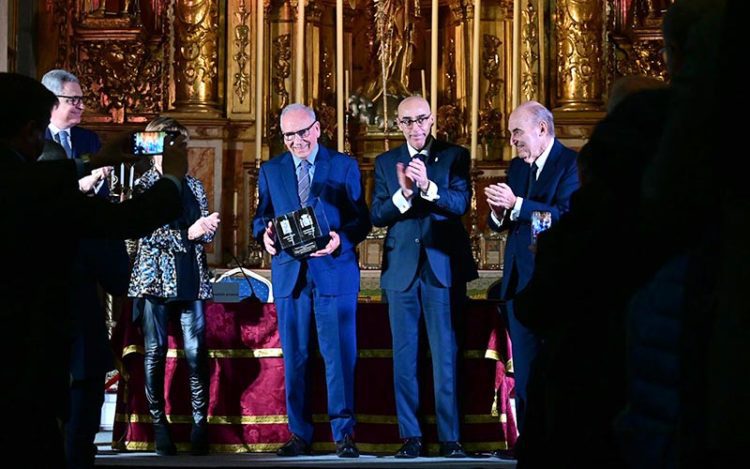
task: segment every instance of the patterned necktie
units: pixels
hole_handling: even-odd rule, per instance
[[[527,199],[530,196],[533,186],[536,181],[537,177],[537,172],[538,168],[535,162],[531,164],[529,176],[527,195]]]
[[[298,193],[300,202],[303,207],[307,205],[311,186],[310,173],[311,163],[305,159],[300,162],[298,169],[297,175],[298,187]]]
[[[67,130],[63,130],[57,133],[58,143],[60,143],[64,150],[68,158],[69,159],[73,158],[73,154],[69,139],[69,135]]]

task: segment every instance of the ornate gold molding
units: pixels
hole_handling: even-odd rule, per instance
[[[602,108],[603,75],[602,40],[602,6],[600,0],[557,0],[556,26],[557,68],[557,104],[564,110],[597,110]]]
[[[250,12],[246,7],[245,0],[241,0],[235,13],[238,23],[234,29],[235,46],[237,50],[233,57],[238,69],[234,76],[234,91],[241,104],[243,105],[249,90],[249,74],[247,70],[249,55],[247,51],[249,46],[249,36],[250,28],[247,22]]]
[[[269,139],[276,137],[280,134],[279,121],[280,110],[284,108],[289,102],[289,93],[286,88],[286,81],[290,75],[291,69],[291,59],[292,55],[291,46],[291,34],[281,34],[273,40],[273,76],[272,81],[274,93],[279,96],[278,106],[275,107],[276,111],[272,113],[267,126]]]
[[[502,126],[502,113],[495,105],[495,99],[500,93],[501,86],[503,81],[498,75],[501,64],[499,49],[503,42],[496,36],[488,34],[483,35],[482,72],[484,77],[487,82],[487,90],[484,97],[482,107],[479,114],[479,124],[478,133],[480,140],[484,143],[502,138],[501,130]]]
[[[163,60],[161,44],[157,43],[148,44],[137,39],[100,41],[96,40],[80,41],[76,44],[78,61],[73,69],[81,82],[87,105],[100,112],[109,115],[112,122],[121,123],[128,121],[143,121],[149,116],[158,115],[162,110],[164,91],[162,86]]]
[[[175,107],[177,112],[218,112],[218,49],[220,29],[218,22],[218,10],[219,0],[176,0],[174,7],[175,15],[174,23],[175,63]]]
[[[540,72],[539,33],[538,29],[539,19],[539,14],[536,4],[536,0],[530,0],[525,2],[525,6],[521,12],[522,22],[523,26],[521,32],[520,58],[521,62],[520,81],[520,89],[522,101],[535,100],[540,100],[539,86]]]

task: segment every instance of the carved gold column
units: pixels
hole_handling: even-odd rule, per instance
[[[522,102],[532,100],[543,101],[544,97],[543,87],[544,81],[543,73],[544,47],[540,38],[544,37],[543,21],[544,13],[543,9],[544,5],[543,0],[524,0],[521,4],[520,18],[522,26],[520,32],[520,54],[519,58],[520,64],[520,97]]]
[[[180,112],[194,112],[219,113],[218,76],[218,55],[220,31],[218,22],[220,0],[176,0],[174,6],[174,43],[175,111]]]
[[[597,110],[602,107],[603,85],[603,66],[602,41],[603,3],[599,0],[558,0],[556,7],[557,87],[556,93],[557,103],[563,110]]]

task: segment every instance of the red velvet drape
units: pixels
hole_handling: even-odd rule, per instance
[[[209,438],[212,452],[272,451],[289,438],[286,422],[283,367],[274,306],[247,299],[241,303],[208,303],[206,307],[207,337],[210,359]],[[516,433],[509,397],[513,387],[513,378],[505,372],[510,359],[510,343],[492,301],[470,301],[459,322],[463,349],[460,372],[460,394],[463,416],[462,441],[468,451],[487,451],[513,446]],[[357,415],[355,438],[361,451],[372,453],[392,453],[401,445],[396,421],[392,375],[391,342],[386,303],[360,303],[357,320],[359,358],[356,373],[355,407]],[[129,313],[125,311],[112,338],[116,354],[122,358],[124,372],[119,387],[113,434],[114,449],[153,450],[153,438],[144,392],[143,351],[140,330],[131,323]],[[169,350],[166,375],[167,412],[178,449],[189,450],[190,406],[186,365],[182,356],[179,320],[170,321]],[[313,361],[311,393],[313,416],[316,425],[314,450],[334,451],[326,410],[325,380],[322,361],[318,355]],[[423,429],[428,449],[436,452],[437,444],[429,354],[424,355],[421,368]]]

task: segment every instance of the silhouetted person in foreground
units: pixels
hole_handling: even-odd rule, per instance
[[[121,204],[111,204],[97,197],[87,197],[79,191],[78,179],[90,170],[82,159],[36,163],[44,145],[44,133],[49,123],[51,109],[57,104],[57,98],[36,80],[18,74],[0,73],[0,98],[4,104],[0,108],[0,209],[3,219],[0,241],[5,248],[6,268],[0,272],[0,322],[6,332],[0,346],[0,355],[9,361],[0,378],[1,401],[7,404],[4,415],[12,425],[0,437],[0,451],[27,455],[30,465],[37,467],[63,467],[65,463],[60,423],[67,419],[68,388],[69,382],[70,274],[79,239],[83,237],[125,238],[144,234],[180,214],[179,182],[186,172],[187,164],[184,146],[176,142],[168,172],[171,176],[137,199]],[[120,150],[121,139],[113,142],[91,157],[90,164],[97,167],[126,161]]]

